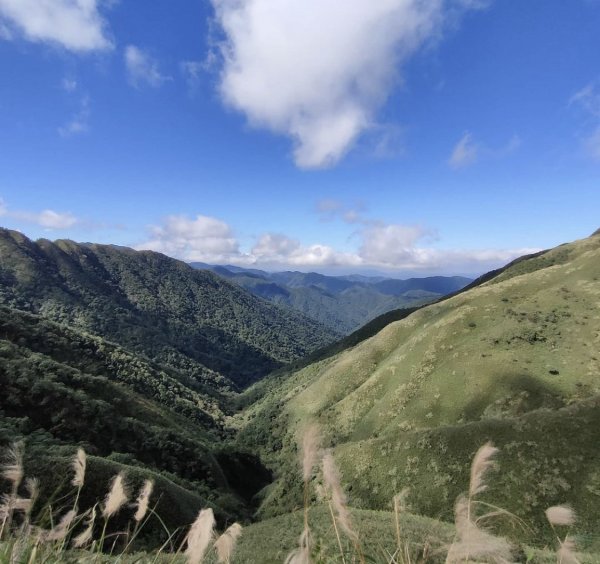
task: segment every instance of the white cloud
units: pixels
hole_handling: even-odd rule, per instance
[[[298,241],[281,234],[273,233],[265,233],[259,239],[257,243],[250,252],[250,259],[257,264],[268,267],[303,266],[317,267],[322,266],[340,266],[361,265],[361,258],[355,254],[339,252],[329,246],[320,244],[303,245]]]
[[[15,210],[10,209],[0,197],[0,217],[5,217],[22,222],[35,224],[47,230],[60,230],[67,229],[81,222],[78,218],[69,212],[59,212],[49,209],[44,210],[40,212],[34,212]]]
[[[58,132],[60,136],[65,138],[87,132],[89,129],[90,107],[89,97],[84,96],[80,103],[80,108],[67,123],[58,128]]]
[[[429,40],[438,38],[450,13],[454,17],[460,10],[480,8],[482,3],[471,0],[384,0],[376,2],[361,0],[304,0],[300,2],[292,0],[212,0],[217,22],[225,36],[221,51],[223,66],[220,78],[220,90],[225,103],[245,114],[251,124],[290,137],[294,143],[294,158],[297,165],[306,168],[331,166],[344,156],[363,132],[373,126],[377,112],[401,78],[399,71],[403,63]]]
[[[23,218],[29,218],[30,221],[39,225],[44,228],[53,230],[66,229],[74,226],[79,220],[72,214],[68,212],[64,213],[57,212],[49,209],[36,214],[28,214]]]
[[[454,169],[458,169],[466,167],[475,163],[478,158],[480,148],[474,141],[471,133],[466,132],[455,146],[448,161],[449,166]]]
[[[158,62],[151,57],[146,52],[135,46],[129,45],[125,48],[124,55],[124,59],[129,79],[132,85],[138,87],[145,84],[154,87],[159,87],[166,81],[171,80],[171,77],[162,75],[159,69]]]
[[[135,248],[154,250],[183,260],[222,264],[234,264],[272,269],[318,269],[342,267],[358,270],[362,268],[372,268],[432,273],[483,272],[499,266],[519,256],[539,249],[495,250],[491,249],[458,250],[454,249],[442,250],[427,245],[435,232],[420,226],[392,224],[366,219],[361,215],[353,237],[357,242],[355,250],[343,251],[322,243],[306,244],[280,233],[263,233],[248,251],[244,252],[231,227],[222,220],[201,215],[193,219],[182,216],[168,216],[161,225],[150,227],[150,239]],[[330,200],[321,202],[320,208],[324,211],[333,210],[337,213],[346,209],[340,202]]]
[[[5,39],[14,38],[14,34],[9,31],[14,30],[29,41],[55,44],[72,51],[79,52],[86,52],[110,49],[113,45],[107,34],[107,25],[100,13],[101,0],[0,0],[0,35]]]
[[[376,265],[402,265],[414,261],[417,250],[416,243],[431,232],[419,226],[380,223],[368,226],[361,230],[359,234],[362,241],[359,253],[365,263]]]
[[[193,220],[180,215],[167,216],[161,226],[151,226],[150,231],[151,238],[135,248],[152,250],[189,261],[216,262],[227,262],[230,257],[240,257],[239,245],[230,227],[224,222],[218,219],[203,215],[199,215]]]

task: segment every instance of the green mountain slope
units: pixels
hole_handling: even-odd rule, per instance
[[[281,479],[266,494],[262,514],[285,512],[302,502],[295,466],[295,447],[298,430],[308,420],[319,421],[341,465],[354,506],[373,509],[385,508],[394,494],[405,485],[413,485],[412,509],[431,516],[451,519],[453,499],[465,488],[470,457],[483,442],[491,439],[500,447],[499,466],[505,469],[490,489],[490,498],[541,527],[544,508],[554,503],[571,502],[581,516],[582,527],[592,530],[600,508],[600,452],[595,434],[600,420],[599,395],[600,391],[600,237],[591,237],[517,262],[475,288],[417,311],[348,349],[288,375],[260,383],[264,397],[242,415],[241,440],[260,449],[279,471]]]
[[[462,277],[440,277],[414,278],[406,280],[384,279],[377,277],[355,276],[344,277],[323,275],[318,273],[286,272],[269,272],[230,266],[213,266],[202,263],[191,263],[196,268],[210,270],[245,288],[254,294],[277,304],[291,308],[337,331],[348,334],[380,315],[395,309],[415,306],[430,302],[442,296],[459,290],[472,280]]]
[[[130,249],[111,246],[42,240],[34,243],[15,231],[0,230],[0,303],[18,309],[40,314],[44,317],[99,336],[180,372],[184,372],[196,381],[226,387],[232,383],[242,388],[270,371],[334,340],[336,334],[313,320],[267,303],[210,272],[195,270],[181,262],[153,252],[137,252]]]
[[[160,514],[173,530],[192,521],[200,507],[212,505],[221,519],[248,518],[252,512],[252,496],[270,480],[270,474],[253,455],[227,446],[232,433],[227,430],[227,403],[222,397],[191,382],[186,386],[183,377],[102,339],[47,320],[40,316],[0,306],[0,450],[23,438],[27,445],[27,473],[41,479],[43,497],[48,498],[57,487],[62,493],[68,490],[70,460],[77,445],[83,445],[88,454],[93,456],[82,500],[90,505],[103,496],[112,475],[125,470],[130,486],[139,485],[143,479],[150,477],[156,480]],[[164,533],[156,521],[148,532],[155,544],[164,541]],[[249,471],[252,475],[242,482],[238,477]]]

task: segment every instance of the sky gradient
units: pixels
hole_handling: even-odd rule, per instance
[[[397,275],[442,273],[479,274],[521,254],[586,236],[600,226],[600,2],[593,0],[428,0],[303,0],[193,0],[144,2],[104,0],[0,0],[0,225],[20,230],[30,237],[111,243],[156,250],[185,260],[328,272],[386,271]]]

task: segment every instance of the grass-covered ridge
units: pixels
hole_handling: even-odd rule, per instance
[[[279,471],[279,481],[264,494],[263,515],[272,515],[298,506],[302,495],[294,480],[295,443],[298,430],[307,420],[317,420],[324,429],[349,485],[352,506],[381,510],[398,488],[414,482],[421,486],[414,502],[414,511],[435,517],[450,518],[451,501],[464,486],[464,472],[477,446],[491,438],[501,449],[500,461],[505,473],[498,479],[500,498],[507,508],[542,527],[539,515],[542,507],[564,502],[572,503],[590,533],[594,530],[600,499],[598,467],[599,453],[595,430],[599,421],[600,363],[597,346],[600,342],[600,237],[587,238],[520,262],[481,285],[434,305],[424,307],[347,350],[260,386],[265,395],[240,418],[242,441],[258,447]]]

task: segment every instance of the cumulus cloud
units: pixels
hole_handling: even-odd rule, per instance
[[[482,8],[484,4],[470,0],[387,0],[379,2],[367,2],[363,0],[304,0],[300,2],[289,0],[212,0],[218,25],[224,36],[221,46],[223,66],[220,78],[220,91],[226,104],[244,113],[251,124],[290,137],[294,143],[294,158],[297,165],[304,168],[332,166],[347,153],[361,134],[373,126],[377,112],[389,95],[393,86],[401,80],[400,70],[403,63],[429,40],[439,38],[447,20],[463,10]]]
[[[342,267],[349,269],[373,268],[431,273],[440,272],[483,272],[499,266],[519,256],[539,249],[493,250],[487,249],[463,250],[443,250],[430,247],[430,240],[435,236],[435,232],[421,226],[393,224],[368,219],[361,215],[352,237],[357,243],[354,250],[340,250],[323,243],[305,244],[284,234],[269,232],[261,234],[247,252],[242,251],[240,243],[230,226],[220,219],[200,215],[192,219],[182,216],[169,216],[158,226],[151,226],[149,240],[137,246],[138,249],[154,250],[183,260],[222,264],[234,264],[271,269],[317,269]],[[337,212],[344,209],[343,204],[334,200],[321,202],[320,208],[326,211],[333,209]]]
[[[0,199],[0,217],[5,217],[22,222],[34,224],[48,230],[63,230],[74,226],[81,222],[78,218],[69,212],[59,212],[49,209],[44,210],[40,212],[33,212],[17,210],[13,210],[8,207],[4,200]]]
[[[162,75],[157,61],[153,59],[150,55],[134,45],[129,45],[125,48],[124,55],[124,59],[126,68],[130,83],[136,87],[147,85],[154,87],[159,87],[166,81],[171,80],[171,77]]]
[[[193,220],[181,215],[173,215],[165,218],[161,225],[151,227],[149,240],[137,246],[138,249],[152,250],[189,261],[214,262],[227,262],[230,258],[241,257],[238,243],[231,228],[224,221],[208,216],[198,215]]]
[[[112,48],[112,43],[108,36],[107,25],[100,12],[102,0],[0,0],[0,38],[11,39],[18,35],[32,42],[48,43],[58,45],[70,51],[83,52],[106,50]]]
[[[281,234],[273,233],[267,233],[262,235],[250,253],[250,257],[253,262],[267,267],[272,266],[277,267],[286,266],[310,266],[314,267],[323,266],[357,266],[361,264],[361,258],[355,254],[339,252],[329,246],[321,244],[303,245],[298,241]]]
[[[454,169],[458,169],[466,167],[473,164],[477,161],[480,149],[477,143],[473,139],[471,132],[466,132],[455,146],[448,160],[449,166]]]

